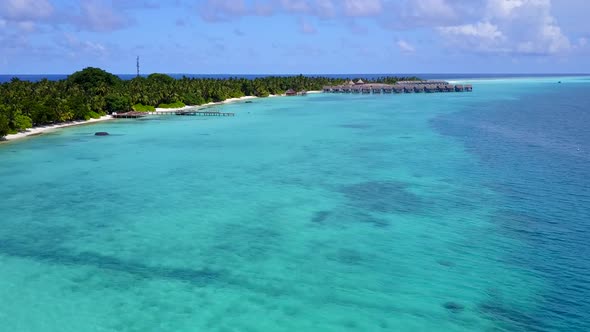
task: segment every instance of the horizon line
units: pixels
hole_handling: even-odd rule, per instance
[[[203,75],[226,76],[239,75],[243,76],[250,75],[278,76],[317,75],[477,75],[557,75],[590,75],[590,72],[586,73],[580,72],[425,72],[405,73],[401,72],[397,73],[205,73],[171,72],[154,72],[141,74],[140,76],[155,74],[178,75]],[[32,76],[51,75],[55,76],[60,75],[71,75],[71,73],[8,73],[6,74],[0,73],[0,76],[9,76],[13,75],[22,76]],[[115,75],[138,75],[135,73],[111,73]]]

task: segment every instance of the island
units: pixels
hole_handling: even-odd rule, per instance
[[[318,76],[270,76],[251,79],[235,77],[225,79],[211,78],[194,78],[184,77],[177,79],[165,74],[155,73],[145,77],[140,75],[128,81],[99,68],[88,67],[69,76],[62,80],[52,81],[45,79],[35,82],[26,81],[14,78],[9,82],[0,84],[0,139],[9,134],[15,134],[33,127],[75,125],[89,121],[97,121],[112,113],[141,112],[154,112],[156,108],[177,109],[190,105],[201,105],[248,97],[266,97],[272,95],[306,95],[306,91],[320,91],[326,86],[337,86],[345,84],[354,78],[334,78]],[[388,76],[375,79],[355,78],[371,84],[394,84],[399,81],[421,81],[416,77],[399,77]]]

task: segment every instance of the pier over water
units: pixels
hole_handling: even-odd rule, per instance
[[[219,116],[223,117],[228,116],[235,116],[235,113],[223,112],[216,111],[210,110],[178,110],[174,111],[164,111],[142,112],[129,112],[116,114],[112,114],[114,118],[141,118],[145,117],[149,115],[166,115],[189,116]]]
[[[346,84],[335,86],[323,86],[323,92],[328,93],[350,93],[373,94],[411,93],[424,93],[447,92],[472,92],[472,85],[452,84],[446,81],[433,80],[419,81],[400,81],[395,84],[369,83],[365,83],[361,80],[356,82],[350,81]]]

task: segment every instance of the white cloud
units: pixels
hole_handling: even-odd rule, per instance
[[[76,55],[82,53],[88,53],[93,54],[99,56],[104,56],[108,55],[108,50],[103,44],[96,42],[86,41],[82,41],[73,35],[65,32],[62,39],[58,41],[63,47],[69,50],[71,55]]]
[[[345,15],[350,16],[373,16],[381,14],[383,9],[383,4],[381,0],[344,0],[344,11]]]
[[[309,22],[304,19],[301,19],[299,23],[300,25],[300,30],[302,33],[309,34],[315,34],[317,31],[315,27]]]
[[[80,3],[80,15],[74,19],[74,25],[80,28],[93,31],[110,31],[122,28],[129,23],[127,19],[119,13],[115,11],[111,6],[103,4],[101,1],[95,0],[82,0]]]
[[[286,12],[311,15],[326,18],[335,17],[339,15],[354,16],[371,16],[380,14],[382,11],[382,0],[340,0],[336,1],[332,0],[275,0],[280,4],[280,8]]]
[[[427,19],[433,20],[448,19],[456,16],[455,9],[450,6],[445,0],[424,0],[420,1],[410,1],[407,5],[407,14],[415,18],[418,18],[422,20]]]
[[[203,5],[199,7],[199,14],[204,21],[211,22],[217,22],[228,21],[241,18],[245,16],[269,16],[274,14],[281,13],[288,15],[296,15],[300,17],[300,31],[304,33],[313,33],[318,30],[307,21],[302,21],[301,18],[310,17],[317,17],[323,19],[333,19],[346,21],[352,18],[357,17],[377,16],[383,14],[383,0],[252,0],[248,1],[242,0],[206,0]]]
[[[332,0],[316,0],[317,4],[316,9],[318,16],[323,17],[332,17],[336,15],[336,7],[333,2]]]
[[[238,18],[247,15],[267,16],[279,12],[291,14],[306,15],[315,16],[323,18],[334,18],[340,16],[358,17],[363,16],[375,16],[383,13],[383,0],[254,0],[250,1],[238,0],[206,0],[200,10],[200,14],[202,18],[209,21],[222,20],[228,20],[232,18]]]
[[[270,3],[262,2],[258,1],[254,1],[253,6],[253,11],[254,15],[263,16],[269,16],[273,14],[274,10],[273,5]]]
[[[401,52],[406,53],[413,53],[416,51],[414,46],[404,40],[399,40],[397,43],[397,45],[401,51]]]
[[[518,8],[523,6],[529,0],[489,0],[486,7],[486,11],[490,16],[494,16],[503,18],[510,17],[513,11]],[[541,0],[544,2],[549,2],[545,0]]]
[[[300,12],[305,13],[309,12],[311,7],[310,6],[307,1],[303,0],[281,0],[281,4],[283,8],[287,11],[292,12]]]
[[[456,26],[444,27],[438,28],[442,33],[450,36],[465,37],[474,37],[479,39],[490,40],[496,40],[502,38],[503,36],[502,32],[498,30],[498,27],[488,22],[480,22],[476,24],[468,24]]]
[[[212,22],[223,21],[229,20],[229,19],[243,16],[247,14],[247,9],[246,4],[244,0],[208,0],[200,9],[200,16],[206,21]]]
[[[48,0],[2,0],[0,3],[0,17],[10,20],[19,21],[46,18],[52,15],[54,11],[54,8]]]
[[[443,36],[450,47],[465,50],[477,52],[493,52],[497,53],[507,51],[502,44],[505,42],[506,38],[496,25],[489,22],[480,22],[476,24],[467,24],[463,25],[437,28],[438,30]]]
[[[471,50],[479,52],[526,54],[535,55],[550,55],[568,52],[572,47],[568,38],[562,33],[561,29],[551,14],[551,0],[487,0],[484,12],[476,23],[472,23],[452,26],[443,26],[437,28],[449,45],[466,50]]]
[[[475,2],[482,0],[474,0],[467,3],[463,1],[450,2],[449,0],[398,0],[400,1],[388,2],[385,10],[386,14],[381,19],[381,25],[387,28],[398,30],[404,30],[422,27],[432,28],[445,25],[451,25],[462,24],[471,17],[471,13],[465,9],[476,8]]]
[[[248,0],[208,0],[200,15],[207,21],[222,21],[249,15],[268,15],[279,13],[294,15],[304,18],[312,16],[333,19],[354,29],[356,17],[372,17],[383,27],[398,30],[421,28],[432,29],[443,37],[443,43],[456,50],[493,53],[541,55],[563,54],[575,48],[565,34],[552,14],[552,0]],[[300,31],[306,33],[315,32],[316,28],[307,23],[300,23]]]
[[[553,22],[553,18],[550,22],[545,22],[540,28],[540,32],[538,40],[541,44],[539,46],[539,50],[542,52],[547,51],[550,53],[555,54],[563,51],[567,51],[571,49],[571,44],[568,38],[561,32],[561,28]]]

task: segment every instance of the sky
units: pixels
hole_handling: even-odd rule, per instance
[[[102,68],[117,75],[135,73],[136,56],[140,57],[141,73],[246,74],[431,73],[590,73],[590,23],[586,17],[590,10],[590,0],[168,0],[0,0],[0,74],[67,74],[89,66]]]

